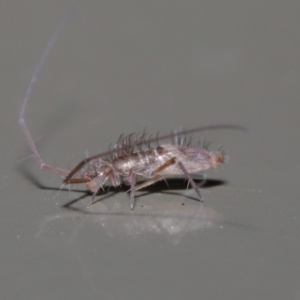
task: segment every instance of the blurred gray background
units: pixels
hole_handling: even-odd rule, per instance
[[[1,237],[1,298],[8,299],[300,299],[300,257],[299,144],[300,74],[299,63],[300,1],[256,1],[4,1],[0,2],[1,120],[1,200],[0,205]],[[26,159],[30,154],[17,121],[22,99],[34,68],[49,38],[65,14],[73,6],[77,11],[60,37],[42,72],[27,111],[26,120],[45,162],[65,168],[74,167],[87,153],[91,155],[105,151],[121,134],[141,131],[167,133],[180,126],[191,128],[209,124],[232,123],[248,126],[250,133],[222,130],[194,136],[212,142],[212,150],[222,144],[232,159],[224,168],[207,173],[208,182],[202,187],[205,202],[200,206],[193,189],[186,189],[186,181],[171,181],[168,186],[163,182],[139,192],[135,211],[130,211],[126,188],[107,191],[101,201],[92,206],[83,186],[61,189],[61,177],[39,171],[32,158]]]

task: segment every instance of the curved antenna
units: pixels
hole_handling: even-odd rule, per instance
[[[194,128],[193,129],[185,130],[181,131],[180,134],[191,134],[191,133],[207,131],[212,130],[229,129],[233,129],[243,131],[247,131],[247,128],[243,126],[231,124],[222,124],[218,125],[212,125]],[[106,156],[119,150],[120,149],[113,149],[103,153],[92,156],[81,161],[66,177],[63,182],[64,183],[69,183],[73,176],[84,166],[89,162],[93,160],[101,157]],[[173,137],[173,134],[168,134],[158,137],[151,138],[146,142],[149,143],[149,144],[153,142],[165,140],[170,138]],[[144,141],[135,144],[136,147],[141,146],[144,142]]]
[[[43,67],[59,36],[63,30],[66,26],[71,16],[74,14],[75,10],[72,8],[66,14],[53,34],[46,47],[38,63],[35,68],[26,91],[25,97],[23,98],[22,105],[18,121],[24,133],[29,147],[33,155],[35,160],[40,168],[40,169],[50,171],[64,176],[68,175],[69,171],[48,165],[43,161],[35,145],[34,141],[30,132],[27,126],[24,118],[28,102],[32,95],[35,84],[37,81],[41,71]]]

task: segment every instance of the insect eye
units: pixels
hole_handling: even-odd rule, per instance
[[[99,174],[100,173],[96,172],[90,175],[91,180],[92,179],[96,178]]]

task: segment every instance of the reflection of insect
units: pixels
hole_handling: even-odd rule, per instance
[[[238,129],[243,130],[243,127],[234,125],[216,125],[197,128],[189,130],[184,130],[163,136],[153,138],[147,137],[145,133],[141,135],[132,134],[124,137],[122,135],[115,146],[107,152],[90,157],[84,160],[71,171],[66,170],[46,164],[41,158],[25,122],[24,117],[27,104],[32,94],[32,89],[43,66],[59,34],[64,27],[69,17],[67,15],[50,40],[33,74],[24,98],[19,118],[19,123],[26,136],[27,142],[40,169],[58,174],[64,177],[63,184],[68,184],[85,183],[89,189],[93,194],[92,198],[93,200],[101,188],[107,185],[117,186],[123,183],[130,186],[130,208],[134,208],[135,200],[134,196],[136,191],[153,184],[158,181],[168,178],[182,175],[186,177],[196,192],[200,200],[202,199],[199,189],[190,174],[192,174],[209,169],[215,168],[226,161],[227,157],[223,151],[209,151],[207,147],[191,146],[186,140],[186,135],[195,132],[219,129]],[[171,138],[173,139],[172,144],[158,144],[159,142]],[[155,148],[151,145],[156,142]]]

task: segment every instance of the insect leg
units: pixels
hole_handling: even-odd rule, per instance
[[[109,172],[104,172],[102,175],[97,178],[93,179],[93,183],[89,187],[93,193],[92,195],[92,199],[91,204],[93,204],[97,201],[94,200],[100,189],[104,187],[103,186],[107,180],[109,175]]]
[[[158,175],[140,184],[135,187],[135,191],[142,189],[155,183],[162,180],[167,178],[169,176],[162,175]]]
[[[91,179],[89,178],[81,177],[81,178],[79,177],[77,178],[73,178],[66,182],[66,184],[71,184],[86,183],[91,181]]]
[[[181,169],[196,192],[198,196],[200,201],[202,202],[202,196],[201,194],[198,186],[190,175],[187,171],[182,162],[180,161],[176,158],[176,162]]]
[[[183,164],[178,158],[174,157],[173,157],[158,168],[153,172],[153,176],[154,175],[158,174],[166,169],[171,166],[175,164],[179,165],[178,166],[182,171],[192,186],[196,192],[201,202],[202,200],[202,196],[200,192],[199,188],[190,175]],[[161,176],[164,178],[162,175]]]
[[[136,174],[135,172],[131,172],[130,177],[131,177],[131,181],[130,198],[130,207],[132,211],[135,205],[135,199],[136,183]]]

